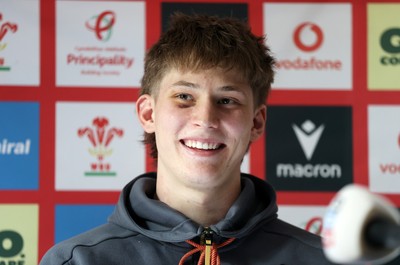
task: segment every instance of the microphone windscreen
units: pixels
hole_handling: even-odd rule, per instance
[[[322,236],[324,252],[328,259],[339,264],[365,264],[365,262],[370,262],[367,264],[382,264],[396,257],[399,253],[399,249],[390,249],[376,246],[370,243],[366,238],[366,228],[371,221],[379,218],[395,224],[400,224],[400,216],[397,210],[392,203],[385,198],[371,193],[363,186],[351,184],[340,190],[335,196],[328,207],[324,217]]]

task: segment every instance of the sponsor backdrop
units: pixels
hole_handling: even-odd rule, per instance
[[[168,26],[168,16],[178,10],[187,13],[204,13],[222,16],[235,16],[248,22],[256,34],[264,34],[277,60],[277,76],[269,101],[267,130],[264,137],[252,146],[242,165],[243,171],[252,173],[272,183],[277,190],[281,218],[317,234],[321,232],[323,215],[327,205],[336,192],[346,184],[356,183],[368,186],[373,191],[385,195],[400,208],[400,20],[400,1],[335,0],[329,1],[205,0],[201,1],[163,0],[134,1],[26,0],[1,0],[0,5],[0,214],[0,264],[36,264],[48,248],[56,243],[104,222],[113,209],[122,187],[138,174],[155,169],[141,142],[142,131],[135,117],[135,102],[138,96],[145,52]]]

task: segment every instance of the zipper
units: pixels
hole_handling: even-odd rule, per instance
[[[201,244],[205,246],[205,265],[211,265],[211,253],[213,241],[213,232],[209,227],[205,227],[204,230],[201,235]]]

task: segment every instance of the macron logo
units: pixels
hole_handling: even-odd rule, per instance
[[[301,126],[301,128],[294,124],[292,126],[293,129],[305,155],[307,159],[307,160],[311,160],[312,157],[316,147],[322,134],[324,129],[324,125],[322,125],[317,128],[313,122],[309,120],[306,120]]]

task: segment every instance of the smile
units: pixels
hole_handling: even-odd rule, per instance
[[[203,150],[216,150],[220,148],[222,148],[223,145],[222,144],[214,143],[210,143],[198,141],[192,140],[186,140],[182,141],[185,146],[196,149]]]

